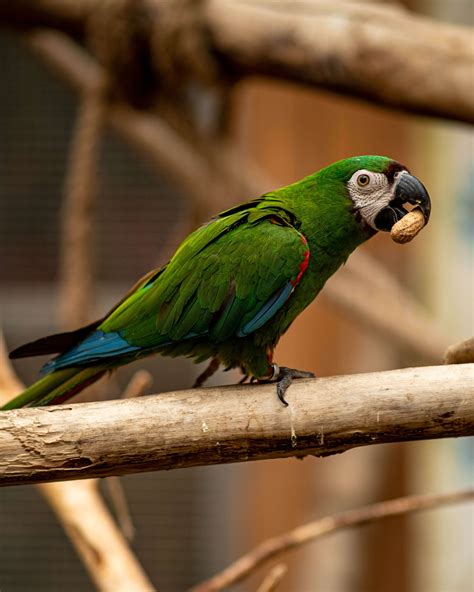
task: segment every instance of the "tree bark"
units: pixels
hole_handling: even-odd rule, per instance
[[[278,401],[274,385],[240,386],[172,392],[135,399],[16,410],[0,413],[0,486],[93,477],[203,465],[308,455],[325,456],[363,445],[425,439],[474,435],[474,398],[471,393],[474,382],[474,363],[465,365],[425,367],[294,382],[286,395],[290,404],[287,409]]]

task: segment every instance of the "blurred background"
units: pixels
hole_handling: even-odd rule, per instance
[[[404,115],[346,98],[285,83],[254,78],[240,82],[232,91],[232,110],[228,133],[242,155],[260,168],[275,187],[292,182],[336,160],[355,154],[386,154],[407,165],[428,187],[434,203],[430,226],[404,248],[379,235],[363,247],[391,270],[428,310],[447,336],[447,345],[473,333],[473,134],[466,125]],[[471,442],[447,440],[367,447],[324,459],[277,460],[128,476],[122,480],[137,533],[132,545],[149,576],[162,592],[180,591],[215,572],[263,539],[324,515],[401,495],[453,490],[473,482]],[[78,96],[39,61],[12,32],[1,31],[0,42],[0,315],[9,349],[56,330],[58,321],[59,223],[68,150],[78,106]],[[459,506],[383,522],[323,539],[288,556],[289,573],[279,590],[302,592],[467,592],[473,589],[473,518],[468,506]],[[189,231],[213,213],[197,208],[183,191],[117,136],[105,131],[101,150],[96,242],[96,312],[101,315],[142,274],[165,260]],[[0,488],[0,589],[4,592],[94,589],[91,581],[45,501],[30,487]],[[285,365],[312,370],[320,376],[376,371],[418,364],[419,360],[355,321],[322,295],[299,317],[277,348],[276,359]],[[155,377],[150,393],[190,387],[201,368],[184,359],[158,358],[139,363]],[[472,24],[473,10],[471,0],[411,0],[408,8],[447,21]],[[137,367],[121,369],[105,391],[110,398],[119,395]],[[34,358],[14,365],[23,382],[35,381],[41,362]],[[220,373],[212,379],[213,385],[236,381],[238,376]],[[234,590],[255,590],[262,573]],[[222,209],[230,204],[222,194]]]

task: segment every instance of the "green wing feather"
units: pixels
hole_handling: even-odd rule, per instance
[[[205,337],[218,343],[236,335],[239,329],[256,315],[275,292],[296,278],[308,249],[300,232],[289,222],[285,212],[275,207],[259,207],[259,201],[253,207],[229,212],[191,234],[181,246],[165,268],[159,273],[151,273],[147,281],[139,283],[136,290],[107,317],[98,328],[106,333],[117,331],[130,345],[155,349],[195,337]]]

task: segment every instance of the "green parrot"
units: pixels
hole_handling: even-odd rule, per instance
[[[390,231],[394,224],[408,213],[403,204],[415,204],[420,207],[427,223],[430,215],[430,198],[423,184],[402,165],[387,157],[377,156],[358,156],[339,161],[299,181],[227,210],[221,213],[187,237],[167,264],[150,272],[103,318],[80,329],[43,338],[18,348],[10,354],[11,358],[59,353],[42,368],[43,377],[5,405],[2,410],[63,402],[97,380],[108,371],[143,357],[157,353],[167,356],[187,356],[198,362],[211,359],[210,367],[201,377],[198,384],[222,363],[227,369],[240,368],[245,378],[276,382],[278,398],[285,404],[285,393],[293,378],[310,377],[311,373],[278,366],[273,360],[273,352],[277,343],[296,317],[313,301],[331,275],[345,262],[352,251],[379,231]]]

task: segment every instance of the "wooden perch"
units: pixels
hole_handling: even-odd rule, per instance
[[[471,393],[474,382],[474,364],[426,367],[295,382],[288,391],[289,408],[284,408],[277,399],[274,385],[240,386],[172,392],[135,399],[16,410],[0,413],[0,485],[8,485],[112,475],[202,465],[308,455],[323,456],[341,452],[357,446],[401,441],[474,435],[474,398]]]
[[[203,60],[196,60],[195,48],[199,47],[213,66],[211,76],[222,79],[229,76],[236,78],[257,74],[290,80],[349,95],[408,112],[437,116],[472,123],[474,119],[474,105],[471,81],[474,62],[473,37],[470,28],[444,24],[410,13],[401,7],[329,0],[295,0],[291,2],[218,0],[187,1],[163,0],[144,0],[137,4],[137,11],[146,11],[147,31],[151,47],[157,39],[161,46],[172,50],[168,52],[159,51],[154,57],[154,67],[163,75],[163,70],[188,71],[195,65],[195,75],[199,76]],[[104,4],[101,0],[34,0],[0,4],[0,23],[14,26],[57,28],[74,35],[84,36],[88,18]]]

